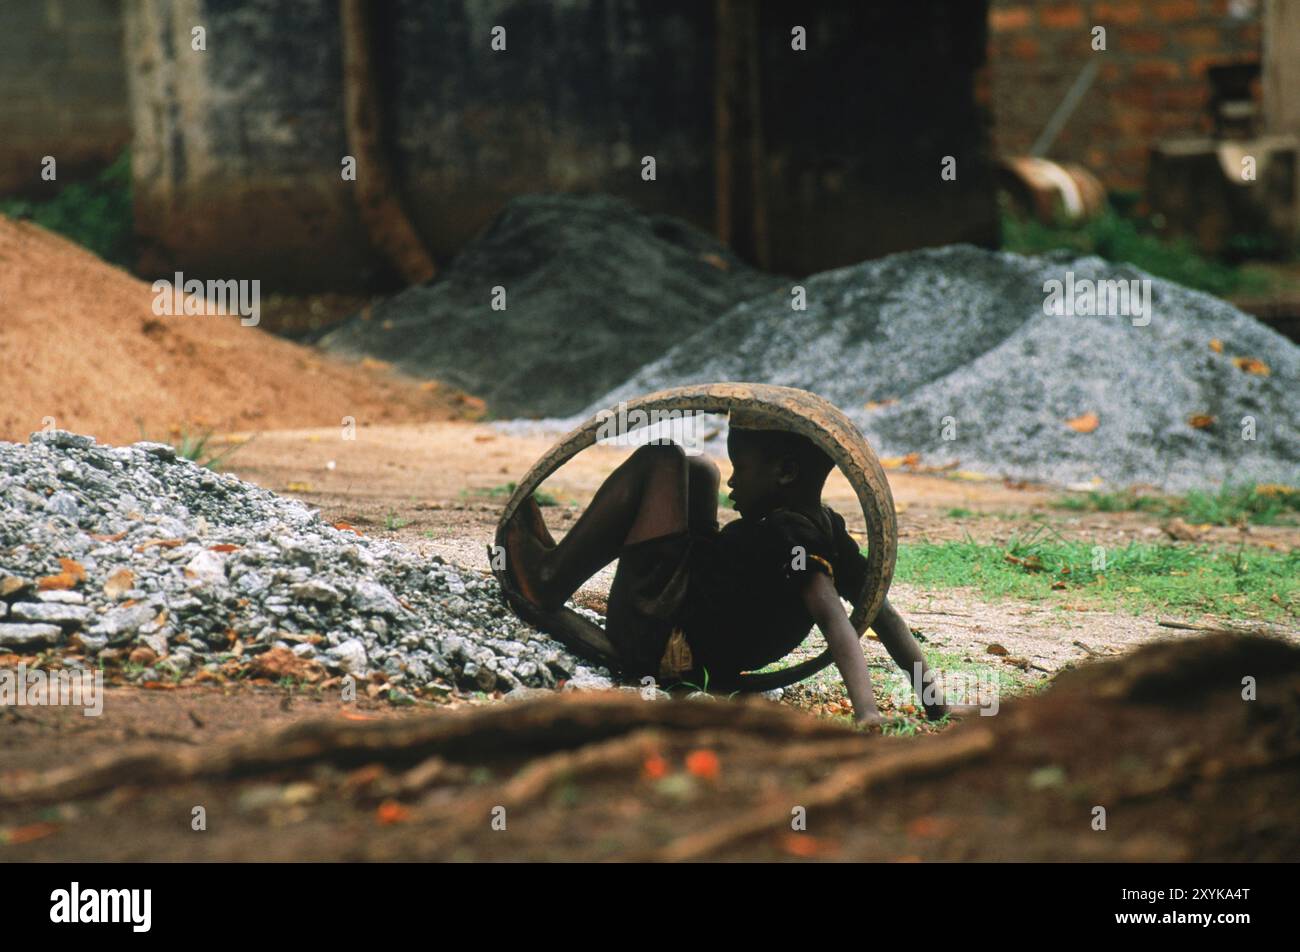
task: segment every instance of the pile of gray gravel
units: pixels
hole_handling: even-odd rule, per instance
[[[921,462],[1064,484],[1100,479],[1112,484],[1150,483],[1176,491],[1225,481],[1296,482],[1300,474],[1300,348],[1220,299],[1096,257],[1072,258],[1065,254],[1032,258],[962,245],[903,253],[806,278],[807,309],[792,310],[790,295],[767,295],[738,305],[588,406],[583,416],[637,395],[673,386],[718,381],[751,381],[804,388],[824,396],[855,420],[881,455],[921,454]],[[1139,327],[1127,316],[1057,316],[1044,313],[1045,281],[1064,281],[1068,271],[1078,280],[1150,279],[1151,321]],[[1232,358],[1254,358],[1267,365],[1268,375],[1242,370]],[[1095,413],[1098,426],[1085,434],[1066,423]],[[1188,423],[1192,417],[1212,418],[1202,429]]]
[[[487,691],[554,687],[561,678],[576,686],[608,687],[609,671],[588,666],[556,643],[518,622],[505,606],[492,576],[419,556],[399,545],[335,529],[303,504],[176,457],[173,447],[149,442],[116,448],[96,444],[92,438],[54,430],[33,435],[29,444],[0,443],[0,651],[30,652],[72,644],[89,657],[147,646],[158,659],[141,679],[215,668],[229,659],[237,639],[244,659],[279,646],[337,673],[383,672],[402,691],[434,686]],[[76,585],[42,589],[38,580],[63,573]]]
[[[484,399],[494,416],[558,416],[576,413],[652,359],[737,303],[780,287],[782,280],[750,269],[725,246],[676,218],[641,213],[625,201],[608,196],[534,195],[513,199],[482,235],[466,246],[443,273],[426,285],[412,287],[354,317],[321,337],[320,344],[330,351],[381,358],[414,375],[450,383]],[[504,289],[504,310],[493,310],[494,287]]]

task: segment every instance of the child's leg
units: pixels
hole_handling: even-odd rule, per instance
[[[929,682],[930,669],[908,624],[886,599],[871,626],[894,661],[907,675],[914,685],[919,687],[923,693],[918,697],[929,719],[938,719],[947,714],[966,714],[973,705],[948,705],[937,685],[927,691],[926,686]],[[927,693],[931,698],[931,703],[924,703]]]
[[[559,607],[585,581],[616,558],[623,545],[685,530],[692,512],[689,502],[690,466],[682,448],[675,444],[649,444],[638,449],[605,480],[578,521],[561,541],[549,549],[526,527],[524,518],[516,518],[507,529],[506,547],[513,577],[526,598],[545,608]],[[716,510],[716,487],[713,499]]]

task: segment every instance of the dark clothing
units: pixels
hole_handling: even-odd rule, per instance
[[[659,662],[675,628],[683,632],[698,674],[707,669],[711,682],[723,682],[738,672],[757,669],[783,657],[802,642],[814,624],[800,597],[806,572],[818,571],[831,575],[841,596],[851,600],[858,595],[865,578],[866,560],[846,530],[843,518],[825,505],[810,513],[781,508],[760,519],[739,518],[718,532],[681,532],[625,546],[609,599],[607,634],[632,675],[658,674]]]

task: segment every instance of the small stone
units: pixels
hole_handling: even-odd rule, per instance
[[[7,598],[19,596],[34,588],[34,582],[29,579],[11,575],[0,576],[0,598]]]
[[[184,571],[187,576],[206,585],[224,585],[226,581],[225,566],[225,559],[219,554],[205,549],[196,554],[185,566]]]
[[[77,434],[62,430],[55,429],[46,431],[39,431],[30,435],[30,443],[41,443],[64,449],[88,449],[95,445],[94,439],[89,436]]]
[[[76,498],[72,493],[65,491],[56,491],[45,502],[45,511],[65,517],[75,522],[79,517],[81,511]]]
[[[315,602],[326,604],[339,604],[343,598],[342,593],[338,589],[326,582],[319,580],[308,580],[294,586],[291,591],[294,598],[299,601]]]
[[[75,591],[67,590],[38,591],[36,598],[41,602],[74,605],[84,604],[85,599],[83,594]]]
[[[52,624],[26,623],[7,623],[0,623],[0,647],[11,648],[27,648],[58,645],[62,637],[62,630],[59,626]]]
[[[11,617],[17,621],[40,622],[59,625],[68,628],[80,627],[93,616],[91,609],[82,605],[36,602],[17,602],[11,606]]]
[[[358,611],[364,613],[386,615],[390,617],[398,617],[402,612],[402,608],[390,590],[377,582],[363,581],[357,584],[352,595],[352,605]]]
[[[153,619],[157,613],[148,603],[137,603],[115,608],[106,613],[92,629],[92,634],[104,636],[112,640],[124,635],[132,634],[140,627]]]
[[[171,461],[176,459],[177,455],[175,447],[168,444],[148,441],[134,443],[134,448],[154,458]]]
[[[368,662],[365,645],[359,639],[349,639],[328,650],[327,656],[335,661],[337,667],[350,674],[359,675],[366,671]]]

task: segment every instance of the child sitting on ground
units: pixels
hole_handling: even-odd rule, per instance
[[[840,515],[821,503],[822,487],[834,461],[806,437],[786,431],[748,428],[733,414],[727,445],[733,469],[729,496],[741,517],[719,530],[717,512],[720,475],[715,464],[668,441],[641,446],[608,477],[576,524],[557,545],[549,534],[535,500],[527,500],[507,527],[505,542],[508,573],[520,597],[548,611],[559,607],[590,577],[617,557],[619,562],[608,599],[606,631],[627,676],[689,681],[725,687],[738,675],[781,659],[802,642],[815,621],[827,641],[860,723],[878,724],[881,720],[872,692],[867,662],[841,599],[857,597],[868,565]],[[896,663],[912,678],[919,663],[926,684],[925,660],[909,627],[886,599],[871,626]],[[946,705],[941,699],[924,707],[929,718],[971,713],[970,705]]]

